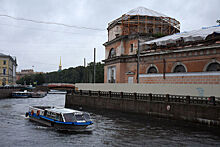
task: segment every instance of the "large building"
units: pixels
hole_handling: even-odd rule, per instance
[[[16,70],[17,64],[16,59],[12,57],[9,55],[7,55],[0,53],[0,86],[9,85],[14,85],[16,81]]]
[[[139,7],[134,9],[123,15],[117,19],[108,24],[108,42],[104,43],[105,49],[105,61],[104,59],[105,64],[104,73],[105,71],[104,80],[105,83],[125,83],[129,80],[130,81],[134,81],[135,79],[129,75],[136,75],[136,58],[137,52],[140,42],[147,41],[163,36],[172,34],[180,32],[180,23],[176,20],[165,15],[143,7]]]
[[[105,75],[104,79],[105,83],[134,83],[159,84],[220,84],[220,26],[209,27],[183,33],[179,33],[179,22],[174,19],[168,17],[151,10],[142,7],[132,10],[109,24],[108,29],[108,42],[105,43]],[[166,35],[165,37],[155,38],[162,35]],[[140,52],[138,53],[138,48]]]
[[[220,84],[220,26],[213,26],[192,31],[171,35],[143,43],[143,49],[140,56],[140,77],[140,83],[155,84],[216,84]]]

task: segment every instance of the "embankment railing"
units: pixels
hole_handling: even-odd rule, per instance
[[[198,96],[180,95],[159,94],[143,93],[133,93],[121,92],[103,91],[99,91],[83,90],[80,90],[72,92],[72,94],[86,96],[99,97],[117,99],[125,99],[129,100],[146,101],[165,102],[185,103],[190,104],[197,104],[212,105],[217,106],[215,105],[220,105],[220,98],[218,97],[213,96],[207,97]]]

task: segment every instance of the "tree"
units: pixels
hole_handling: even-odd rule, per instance
[[[68,69],[65,69],[61,71],[57,72],[58,71],[48,73],[40,74],[35,74],[26,76],[17,81],[18,84],[25,84],[25,81],[27,85],[32,84],[37,85],[41,85],[44,83],[92,83],[93,81],[93,62],[90,62],[87,67],[79,66],[78,66],[74,68],[72,67]],[[97,63],[96,64],[96,83],[103,83],[104,81],[104,64],[100,62],[99,62]]]
[[[42,85],[45,81],[44,75],[40,73],[41,74],[36,74],[34,77],[34,83],[35,81],[37,85]]]
[[[220,20],[215,21],[220,25]]]

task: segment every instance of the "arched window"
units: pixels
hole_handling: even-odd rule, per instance
[[[173,72],[175,73],[186,72],[186,70],[184,66],[182,65],[178,65],[174,68]]]
[[[220,71],[220,64],[216,62],[212,62],[214,63],[209,64],[206,70],[207,71]]]
[[[110,50],[108,58],[111,58],[116,56],[116,52],[114,48],[110,48],[112,49]]]
[[[151,66],[148,70],[147,72],[148,74],[153,73],[157,73],[157,69],[153,66]]]

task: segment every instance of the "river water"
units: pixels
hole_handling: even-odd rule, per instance
[[[33,122],[28,121],[28,119],[24,117],[25,112],[28,111],[28,105],[43,105],[64,106],[65,100],[65,95],[58,94],[54,95],[50,94],[43,98],[13,99],[0,99],[0,147],[11,146],[37,146],[42,147],[59,146],[93,146],[97,147],[108,146],[150,146],[202,146],[220,146],[220,138],[219,131],[205,126],[199,126],[194,124],[178,121],[155,118],[149,118],[151,117],[144,118],[140,115],[122,113],[118,112],[102,110],[86,110],[90,113],[94,123],[91,127],[91,131],[79,132],[60,132],[56,131],[52,128],[42,126]]]

